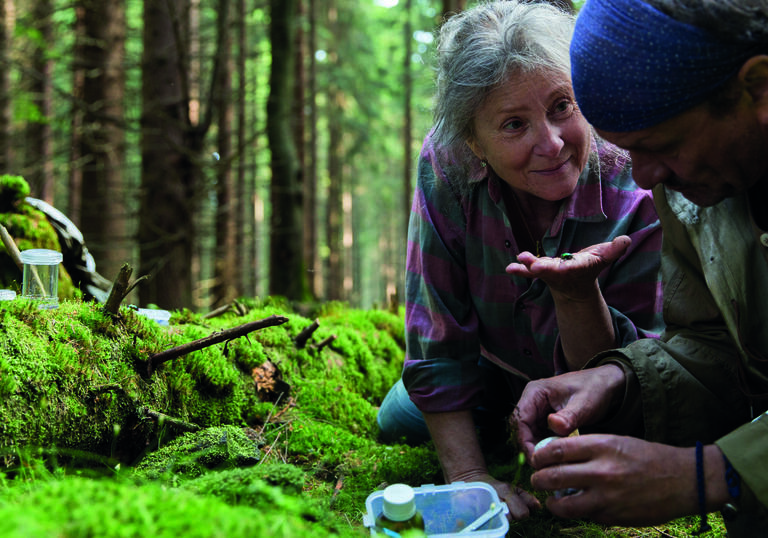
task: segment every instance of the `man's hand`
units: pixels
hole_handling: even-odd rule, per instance
[[[524,451],[530,462],[535,443],[553,434],[560,436],[566,436],[581,426],[595,423],[607,415],[615,401],[622,397],[625,384],[624,372],[618,365],[609,364],[599,367],[528,382],[514,412],[513,419],[517,423],[518,435]]]
[[[635,438],[610,435],[582,435],[555,440],[536,452],[532,459],[532,465],[539,470],[532,475],[531,482],[536,489],[555,490],[570,488],[582,490],[573,495],[547,499],[547,507],[555,515],[566,518],[587,518],[608,525],[639,526],[653,525],[698,512],[698,502],[694,447],[682,448],[648,442]],[[706,446],[706,471],[711,478],[708,485],[708,505],[723,501],[722,492],[716,501],[714,488],[723,488],[722,467],[722,457],[717,446]]]

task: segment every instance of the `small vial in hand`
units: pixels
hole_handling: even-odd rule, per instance
[[[581,490],[573,488],[567,488],[565,489],[555,490],[554,493],[555,498],[561,498],[567,496],[574,495],[581,492]],[[553,441],[561,438],[556,436],[552,436],[544,439],[540,441],[536,444],[534,449],[534,453],[539,450],[543,448]]]

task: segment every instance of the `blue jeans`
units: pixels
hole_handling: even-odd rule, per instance
[[[377,415],[377,421],[380,431],[380,439],[386,443],[395,443],[405,439],[406,444],[414,446],[427,442],[431,437],[425,421],[421,412],[410,399],[401,378],[392,387],[387,394],[381,405]]]
[[[514,378],[501,369],[482,358],[479,363],[485,368],[486,378],[485,404],[473,409],[473,417],[482,439],[486,439],[488,443],[496,443],[507,439],[507,418],[518,400],[525,382]],[[377,414],[377,421],[380,431],[380,441],[387,443],[396,443],[404,440],[406,444],[414,446],[427,442],[431,437],[421,412],[410,399],[401,378],[391,388],[384,399]]]

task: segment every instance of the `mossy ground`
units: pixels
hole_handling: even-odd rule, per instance
[[[377,441],[376,407],[400,373],[403,359],[403,315],[376,310],[361,311],[335,303],[301,316],[284,301],[242,300],[248,314],[229,313],[209,320],[188,311],[175,312],[166,328],[124,307],[118,320],[102,312],[99,304],[65,300],[57,310],[38,310],[35,305],[18,299],[0,307],[0,536],[278,536],[368,536],[362,524],[366,496],[386,483],[439,484],[443,479],[432,447],[387,446]],[[660,531],[617,529],[556,519],[543,510],[525,522],[513,523],[508,536],[619,536],[682,535],[696,528],[696,518],[678,521]],[[272,315],[288,317],[288,322],[186,355],[160,366],[150,377],[145,370],[147,358],[153,353]],[[528,469],[518,466],[515,446],[511,443],[494,456],[492,472],[505,479],[528,475]],[[298,349],[293,339],[316,319],[320,324],[306,347]],[[329,336],[337,337],[327,346],[316,347]]]

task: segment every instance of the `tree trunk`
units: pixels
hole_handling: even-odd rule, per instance
[[[328,113],[328,176],[329,184],[327,198],[326,242],[329,252],[327,261],[326,278],[326,299],[331,300],[344,300],[343,285],[343,248],[342,244],[343,220],[342,192],[343,192],[342,133],[341,119],[343,112],[340,102],[342,98],[341,92],[333,83],[328,91],[329,108]]]
[[[270,73],[270,93],[267,104],[267,132],[271,153],[272,180],[270,190],[271,211],[270,219],[270,294],[280,295],[292,300],[306,299],[307,289],[307,277],[303,263],[302,246],[302,185],[291,125],[294,49],[294,25],[296,0],[270,0],[271,21],[270,26],[270,42],[272,46],[272,59]]]
[[[10,92],[10,69],[6,68],[0,70],[0,174],[11,173],[11,155],[12,119]],[[0,60],[3,66],[10,66],[11,41],[9,33],[10,26],[6,0],[0,0]]]
[[[100,271],[111,278],[117,275],[122,265],[130,260],[127,232],[127,206],[122,174],[125,150],[124,127],[124,104],[125,84],[124,72],[126,23],[123,0],[83,0],[85,44],[82,50],[85,74],[83,89],[84,114],[80,154],[82,159],[81,224],[84,237]]]
[[[219,69],[217,79],[214,83],[214,105],[218,113],[218,159],[216,169],[217,180],[216,185],[217,202],[216,223],[216,239],[214,269],[214,285],[212,291],[211,306],[215,307],[229,302],[237,297],[239,289],[237,278],[236,211],[235,188],[232,170],[232,130],[233,112],[231,87],[232,69],[232,40],[230,30],[230,0],[218,0],[218,33],[217,44]]]
[[[402,207],[402,229],[401,236],[405,245],[407,237],[412,197],[413,154],[412,147],[412,110],[413,78],[411,70],[413,36],[411,19],[412,9],[412,0],[406,0],[404,8],[406,12],[406,21],[404,27],[404,41],[405,49],[403,63],[403,90],[404,94],[403,113],[404,117],[403,132],[403,184]],[[405,256],[399,256],[397,260],[396,270],[397,280],[396,289],[394,293],[398,295],[402,289],[405,270]],[[403,297],[397,297],[398,302]]]
[[[249,48],[248,46],[246,20],[247,13],[245,0],[236,0],[236,29],[238,41],[236,63],[236,71],[238,80],[236,102],[236,138],[238,142],[236,176],[235,182],[236,196],[235,258],[238,287],[243,295],[250,296],[255,295],[252,284],[252,274],[246,269],[249,265],[247,238],[253,236],[248,232],[251,227],[249,196],[247,169],[247,154],[246,149],[251,150],[246,144],[246,133],[247,103],[246,88],[248,80],[246,68]]]
[[[466,5],[466,0],[442,0],[442,12],[444,17],[447,18],[453,14],[464,10]]]
[[[186,3],[182,0],[145,0],[142,69],[142,117],[141,134],[142,170],[138,238],[140,253],[140,276],[149,274],[153,277],[140,286],[139,296],[142,305],[153,303],[167,309],[192,308],[192,294],[191,268],[196,237],[195,220],[198,178],[192,159],[200,153],[201,135],[190,128],[189,123],[187,72],[187,14],[181,10]]]
[[[320,264],[318,253],[317,208],[318,158],[318,132],[317,128],[318,116],[316,95],[317,91],[317,65],[315,54],[317,47],[317,11],[316,0],[309,0],[309,10],[308,25],[309,29],[308,50],[309,65],[308,88],[309,95],[307,101],[310,116],[309,127],[310,131],[307,142],[309,160],[307,164],[304,187],[304,246],[306,263],[309,270],[311,296],[317,297],[320,295],[322,287]]]
[[[84,100],[85,68],[85,6],[83,1],[77,1],[74,6],[75,20],[73,27],[75,42],[73,53],[74,61],[72,69],[72,96],[74,100],[71,111],[70,126],[70,153],[68,171],[68,192],[67,215],[74,224],[79,228],[81,224],[82,192],[82,184],[83,176],[81,164],[83,118],[85,114],[84,108],[80,105]],[[107,275],[111,278],[115,275]]]
[[[28,79],[28,87],[32,97],[31,101],[37,108],[38,119],[29,122],[27,126],[27,137],[25,163],[23,174],[30,185],[32,195],[50,204],[54,204],[53,153],[51,121],[52,97],[52,83],[51,79],[53,62],[48,52],[52,46],[52,27],[51,20],[52,6],[50,0],[35,0],[31,13],[32,27],[39,31],[39,40],[33,44],[31,72]]]
[[[325,292],[327,300],[343,300],[343,262],[342,249],[343,215],[342,198],[343,186],[342,137],[343,133],[342,120],[344,112],[342,104],[344,97],[333,76],[333,71],[340,71],[339,43],[341,39],[342,25],[339,19],[338,7],[335,1],[331,0],[328,10],[328,27],[330,38],[328,47],[328,68],[331,80],[327,89],[327,105],[328,139],[327,156],[328,188],[326,202],[326,243],[328,254],[325,265]]]

